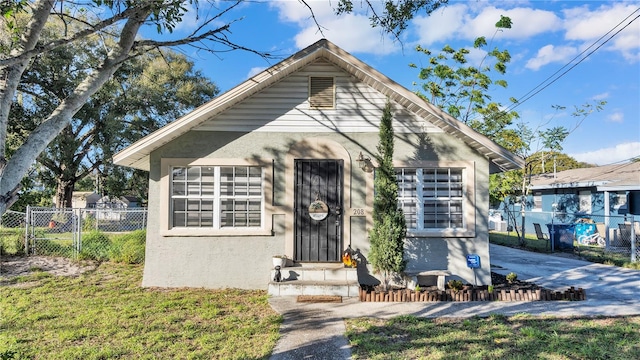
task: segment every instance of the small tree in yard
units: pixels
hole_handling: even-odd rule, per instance
[[[406,264],[404,257],[404,241],[406,234],[406,222],[402,210],[398,208],[398,188],[395,171],[393,164],[394,136],[392,125],[391,104],[387,103],[384,109],[379,132],[379,143],[377,148],[378,152],[377,158],[379,166],[376,170],[374,185],[373,226],[369,234],[371,245],[369,259],[374,271],[381,274],[383,278],[383,290],[387,289],[392,274],[404,271]]]

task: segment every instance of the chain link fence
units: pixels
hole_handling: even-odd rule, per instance
[[[632,262],[640,260],[640,222],[634,219],[633,215],[623,216],[613,216],[595,215],[580,213],[529,211],[523,212],[517,211],[505,211],[490,213],[490,228],[499,231],[513,232],[522,235],[524,223],[524,234],[535,236],[534,224],[539,224],[546,236],[550,239],[553,251],[573,249],[575,243],[582,245],[603,247],[605,252],[624,254],[629,256]]]
[[[2,216],[0,224],[0,254],[60,256],[76,259],[111,260],[133,263],[143,262],[145,233],[147,222],[147,210],[143,208],[127,209],[85,209],[28,207],[26,213],[8,211]]]
[[[26,233],[25,227],[26,225],[26,213],[7,210],[0,218],[0,255],[8,254],[17,255],[25,255]]]

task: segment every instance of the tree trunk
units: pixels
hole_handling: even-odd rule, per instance
[[[521,209],[521,228],[520,232],[519,239],[520,246],[525,247],[526,243],[525,238],[525,219],[528,191],[527,182],[527,178],[531,172],[531,168],[527,171],[528,166],[525,164],[523,176],[522,188]]]
[[[5,182],[5,173],[8,163],[5,157],[5,153],[7,136],[7,129],[10,109],[22,75],[32,59],[25,56],[25,58],[10,65],[0,67],[0,215],[4,214],[8,207],[15,201],[16,193],[19,188],[20,182],[24,174],[17,179],[10,178],[11,181]],[[33,50],[37,44],[41,33],[49,16],[51,8],[55,5],[55,1],[51,0],[39,0],[34,3],[32,7],[32,16],[20,40],[20,44],[10,52],[10,56],[18,56],[23,53]]]
[[[75,181],[71,180],[58,180],[57,185],[56,191],[55,204],[56,208],[73,208],[72,200],[73,196],[73,192],[75,185]]]
[[[99,67],[87,76],[69,96],[61,102],[59,106],[33,131],[13,155],[4,167],[4,161],[0,161],[0,211],[4,212],[16,199],[16,193],[22,179],[35,159],[48,145],[69,123],[71,119],[90,97],[98,91],[112,76],[115,72],[129,56],[139,29],[151,11],[147,6],[141,9],[127,20],[120,33],[120,40],[117,45],[107,56]],[[3,146],[6,140],[6,126],[1,140]],[[0,118],[0,122],[7,123],[8,115],[7,111],[7,118]],[[42,0],[43,4],[52,2]],[[9,94],[2,93],[3,98]],[[36,36],[39,38],[39,31]],[[15,81],[19,81],[19,76]]]

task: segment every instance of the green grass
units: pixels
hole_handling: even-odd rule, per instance
[[[531,234],[525,234],[525,245],[522,247],[515,232],[508,233],[494,232],[490,232],[489,235],[490,242],[495,244],[507,246],[509,247],[524,248],[532,251],[546,253],[550,252],[547,242],[542,240],[538,240],[535,235]]]
[[[633,269],[640,270],[640,259],[633,264],[630,260],[630,255],[617,253],[605,252],[603,247],[580,245],[575,248],[580,257],[588,261],[596,263],[600,263]]]
[[[351,344],[354,359],[558,359],[640,359],[640,316],[608,318],[539,318],[527,315],[520,315],[509,317],[495,315],[487,318],[455,319],[428,319],[411,316],[403,316],[388,320],[365,318],[347,320],[347,336]]]
[[[612,265],[640,270],[640,262],[631,263],[629,255],[609,252],[605,252],[604,248],[596,246],[578,245],[574,242],[574,253],[587,261]],[[490,232],[489,237],[490,243],[511,247],[525,249],[531,251],[545,253],[549,252],[544,241],[537,240],[534,235],[527,235],[525,238],[525,247],[520,245],[518,237],[513,233],[508,233]]]
[[[75,278],[57,277],[39,271],[32,275],[0,280],[0,358],[31,359],[109,359],[114,358],[147,359],[267,359],[279,336],[278,330],[283,318],[268,305],[266,291],[179,289],[172,290],[140,288],[142,265],[125,265],[106,262],[99,265],[96,270]]]

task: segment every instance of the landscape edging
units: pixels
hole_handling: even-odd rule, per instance
[[[458,301],[462,302],[471,301],[581,301],[586,300],[586,292],[581,288],[576,289],[573,286],[564,292],[545,289],[509,290],[499,290],[491,292],[484,290],[473,289],[454,291],[450,289],[444,290],[433,290],[417,291],[406,289],[383,291],[369,290],[365,288],[360,288],[359,298],[361,302],[425,302]]]

